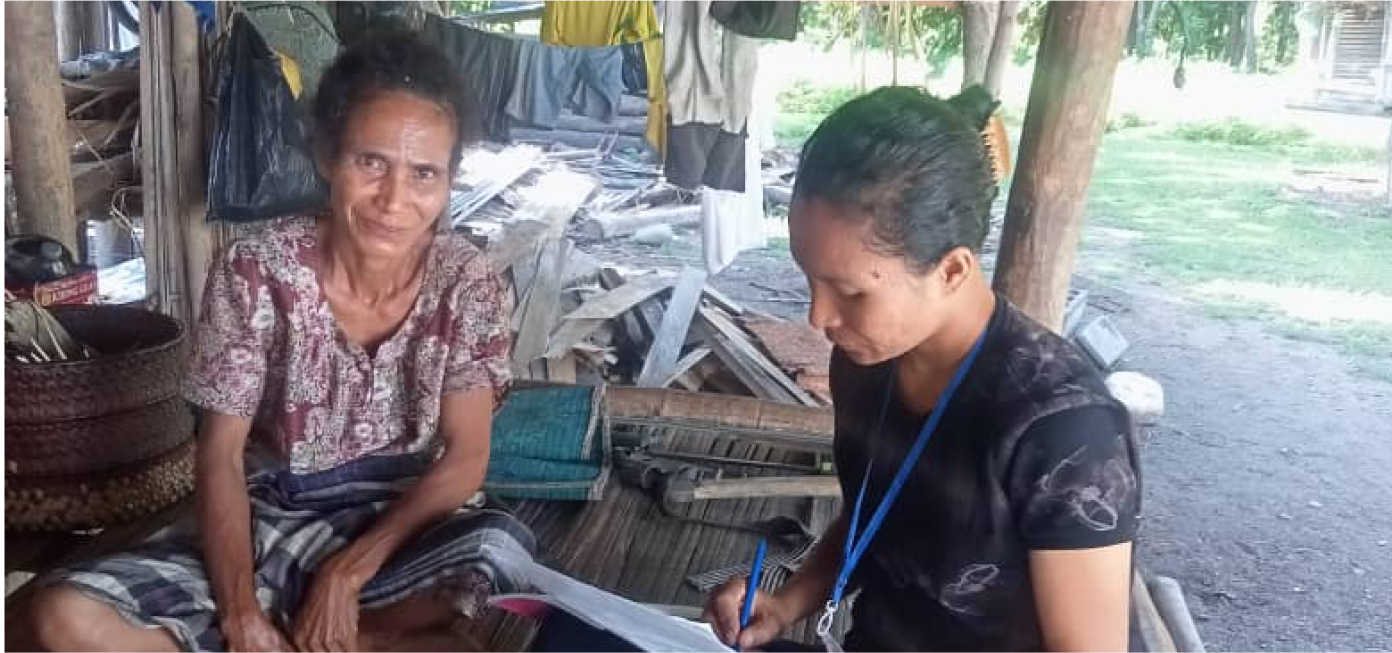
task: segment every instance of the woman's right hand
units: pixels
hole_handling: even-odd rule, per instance
[[[748,578],[738,578],[730,581],[715,590],[708,599],[703,618],[708,622],[719,639],[728,645],[738,645],[740,650],[754,650],[775,639],[792,621],[786,608],[777,596],[761,590],[757,593],[751,612],[749,624],[741,632],[740,619],[748,582]]]
[[[232,616],[221,620],[220,627],[230,651],[247,652],[278,652],[295,650],[284,635],[265,614],[258,610],[251,614]]]

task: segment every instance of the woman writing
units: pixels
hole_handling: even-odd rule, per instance
[[[1126,410],[1109,396],[1099,376],[1073,347],[992,292],[979,258],[996,189],[980,133],[996,104],[978,87],[946,102],[909,88],[883,88],[845,104],[824,121],[804,146],[790,213],[791,249],[811,288],[810,322],[834,343],[830,382],[836,408],[835,459],[846,507],[797,572],[775,593],[757,595],[749,625],[740,629],[739,614],[746,582],[734,581],[713,593],[706,610],[718,636],[747,650],[769,644],[787,626],[805,617],[818,617],[828,646],[831,616],[858,590],[845,647],[852,650],[1124,650],[1127,645],[1132,543],[1139,522],[1139,472],[1132,427]]]

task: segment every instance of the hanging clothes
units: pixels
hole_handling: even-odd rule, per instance
[[[541,40],[549,44],[584,47],[607,46],[643,42],[662,35],[652,0],[590,1],[566,0],[550,0],[545,3],[541,28]]]
[[[764,190],[762,180],[760,139],[751,127],[751,135],[741,143],[740,154],[743,191],[706,189],[702,191],[701,202],[703,256],[706,269],[711,276],[717,274],[730,265],[742,251],[766,247]],[[749,124],[757,125],[770,104],[763,103],[763,98],[756,98],[751,102]]]
[[[796,39],[799,27],[801,2],[796,1],[741,0],[737,1],[713,1],[710,8],[711,15],[727,29],[749,37],[775,39],[791,41]]]
[[[650,0],[588,1],[570,0],[548,0],[543,11],[541,34],[542,42],[553,45],[580,47],[618,46],[641,42],[647,71],[648,118],[645,137],[660,154],[666,152],[667,97],[663,71],[663,36],[654,3]]]
[[[720,190],[744,191],[745,143],[755,79],[758,67],[758,41],[729,30],[718,33],[716,20],[710,15],[710,0],[669,4],[664,17],[665,69],[670,117],[669,146],[666,152],[666,176],[675,185],[693,189],[701,185]]]
[[[506,106],[506,113],[519,121],[546,128],[554,128],[564,108],[569,108],[576,113],[605,122],[612,122],[618,113],[623,87],[623,52],[621,47],[558,47],[531,40],[519,40],[518,72],[513,90]]]
[[[483,31],[457,24],[432,14],[426,17],[425,30],[428,37],[451,58],[462,72],[473,96],[477,98],[480,114],[477,118],[486,138],[495,142],[508,142],[510,121],[506,109],[517,82],[520,41],[514,38]]]

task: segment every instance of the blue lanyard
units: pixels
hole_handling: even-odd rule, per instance
[[[931,413],[925,422],[916,441],[907,454],[891,484],[862,533],[857,537],[861,512],[869,481],[870,471],[869,465],[863,479],[853,511],[846,539],[842,566],[835,583],[828,608],[832,613],[839,606],[851,576],[886,517],[892,505],[903,488],[912,470],[920,459],[948,404],[970,369],[985,340],[984,329],[938,399]],[[879,421],[883,424],[884,410]],[[890,399],[886,396],[886,408]]]

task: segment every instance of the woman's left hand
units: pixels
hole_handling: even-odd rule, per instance
[[[359,651],[358,638],[359,597],[363,583],[345,567],[340,558],[334,557],[325,562],[316,574],[309,593],[301,607],[292,634],[293,643],[299,651]]]

